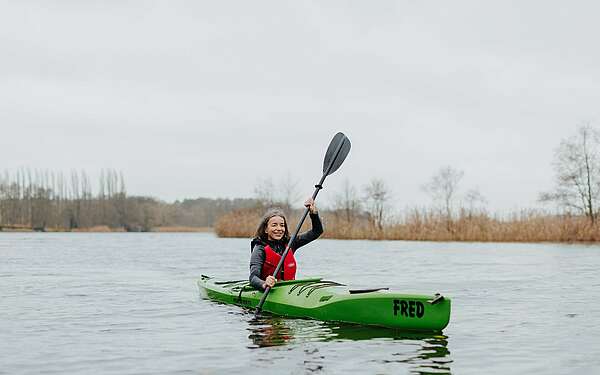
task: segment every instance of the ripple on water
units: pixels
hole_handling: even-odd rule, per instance
[[[600,346],[600,301],[596,298],[600,265],[599,246],[534,245],[347,241],[324,240],[308,246],[297,256],[304,276],[321,275],[349,285],[382,286],[409,292],[441,292],[454,300],[450,324],[441,335],[410,334],[387,329],[264,316],[254,320],[253,312],[199,298],[195,281],[202,273],[234,280],[247,276],[248,244],[247,239],[219,239],[209,234],[32,234],[0,235],[0,338],[0,372],[25,374],[46,373],[160,374],[171,373],[309,373],[446,373],[477,374],[483,369],[488,373],[597,373],[600,363],[594,349]]]

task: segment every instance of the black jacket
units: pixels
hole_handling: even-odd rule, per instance
[[[264,241],[257,237],[251,241],[250,275],[249,280],[252,286],[259,290],[264,290],[263,285],[265,281],[260,277],[261,275],[262,267],[265,260],[265,246],[269,245],[277,254],[282,255],[287,244],[282,241]],[[291,245],[292,251],[296,252],[301,247],[311,242],[319,237],[323,232],[323,226],[318,214],[309,214],[312,223],[312,227],[309,231],[299,234]]]

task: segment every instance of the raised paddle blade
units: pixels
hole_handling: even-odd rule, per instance
[[[322,185],[326,177],[336,171],[342,164],[349,152],[351,146],[349,139],[341,132],[336,134],[330,143],[325,156],[323,170],[323,174],[319,182],[315,187],[312,199],[316,199],[319,190],[323,188]],[[307,207],[304,212],[292,236],[291,236],[284,252],[281,256],[276,268],[274,274],[279,274],[284,260],[301,228],[301,227],[309,212],[309,208]],[[271,289],[267,286],[256,308],[255,317],[256,317],[260,314],[263,305]]]
[[[351,144],[348,138],[342,133],[338,132],[333,138],[329,145],[324,159],[323,170],[323,174],[328,176],[334,173],[341,165],[347,156],[351,148]]]

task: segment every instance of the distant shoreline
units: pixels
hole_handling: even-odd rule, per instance
[[[61,228],[35,228],[24,226],[17,226],[14,225],[10,226],[0,226],[0,233],[20,233],[37,232],[60,233],[137,233],[142,231],[128,231],[123,228],[111,228],[107,226],[96,226],[88,228],[77,228],[73,229]],[[146,233],[201,233],[214,232],[213,227],[197,227],[175,226],[165,226],[161,227],[155,227],[148,231],[144,231]]]
[[[323,218],[326,229],[322,239],[440,242],[553,243],[579,243],[596,244],[600,243],[600,225],[591,224],[585,217],[531,216],[524,216],[507,221],[502,221],[484,216],[470,218],[462,217],[456,220],[446,221],[441,217],[426,216],[417,223],[413,221],[389,224],[380,229],[359,220],[353,223],[349,223],[325,212]],[[215,227],[171,226],[159,226],[144,230],[139,226],[133,227],[128,230],[124,227],[110,227],[106,225],[93,226],[88,228],[34,227],[23,225],[0,225],[0,233],[31,233],[35,232],[60,233],[212,233],[221,238],[251,238],[255,232],[254,225],[260,218],[257,212],[235,211],[222,216]],[[308,230],[310,224],[306,222],[301,230]],[[232,222],[238,223],[234,226],[228,225]],[[293,220],[289,225],[296,226]]]
[[[79,228],[71,230],[63,228],[45,228],[44,230],[28,228],[12,228],[0,227],[0,235],[3,233],[215,233],[216,236],[222,238],[249,238],[253,236],[249,235],[231,235],[219,233],[219,230],[212,227],[192,227],[170,226],[152,228],[152,230],[146,231],[127,231],[123,228],[110,228],[106,226],[98,226],[90,228]],[[600,241],[593,239],[558,239],[554,238],[548,239],[500,239],[496,238],[492,239],[476,238],[465,239],[455,238],[437,238],[433,236],[429,238],[412,238],[408,236],[404,238],[382,237],[347,237],[325,234],[322,239],[344,240],[351,241],[355,240],[384,241],[404,241],[427,242],[468,242],[491,243],[557,243],[580,244],[598,244]]]

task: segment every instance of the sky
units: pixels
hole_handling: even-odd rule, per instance
[[[324,152],[336,131],[345,132],[353,147],[342,168],[326,180],[320,199],[328,206],[347,180],[359,191],[372,179],[383,179],[392,194],[391,204],[397,208],[429,205],[431,200],[421,187],[441,168],[447,165],[464,172],[459,193],[478,188],[491,210],[509,211],[538,206],[538,193],[552,189],[554,181],[553,156],[557,146],[583,124],[600,125],[600,50],[597,46],[599,4],[592,1],[430,1],[204,1],[0,1],[0,171],[24,168],[58,171],[85,170],[94,180],[104,168],[123,172],[129,194],[151,196],[168,201],[200,197],[223,198],[252,197],[258,182],[269,179],[276,183],[292,179],[300,196],[309,196],[321,175]]]

